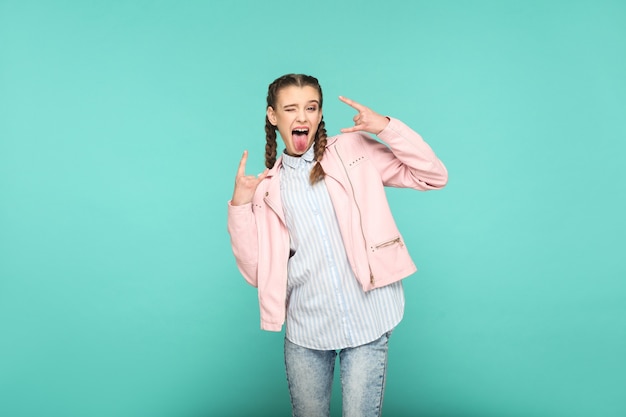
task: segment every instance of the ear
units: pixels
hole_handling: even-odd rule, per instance
[[[275,113],[274,109],[270,106],[268,106],[266,113],[268,119],[273,126],[276,126],[277,124],[276,116]]]

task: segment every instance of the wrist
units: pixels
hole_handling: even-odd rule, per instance
[[[378,135],[384,131],[387,127],[389,124],[391,120],[388,116],[384,116],[384,121],[382,125],[381,123],[382,128],[375,134]]]
[[[247,204],[251,202],[251,199],[242,198],[236,195],[233,195],[230,201],[230,204],[233,206],[239,206]]]

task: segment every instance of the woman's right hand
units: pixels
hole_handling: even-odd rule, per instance
[[[245,170],[248,154],[247,150],[244,152],[240,162],[235,180],[235,185],[233,195],[231,201],[231,205],[243,205],[251,202],[257,187],[263,179],[267,176],[269,169],[266,168],[262,173],[257,176],[245,174]]]

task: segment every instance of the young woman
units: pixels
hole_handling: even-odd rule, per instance
[[[380,416],[385,382],[388,338],[403,316],[404,300],[401,280],[416,271],[387,203],[384,186],[401,187],[425,190],[442,188],[447,182],[447,169],[420,136],[399,120],[384,116],[348,98],[338,98],[356,110],[353,127],[342,129],[339,136],[327,137],[322,111],[322,90],[316,78],[301,74],[288,74],[277,79],[269,85],[266,114],[266,170],[257,176],[245,175],[247,151],[242,156],[236,176],[234,192],[228,207],[228,227],[237,264],[245,279],[258,289],[262,330],[280,331],[286,323],[284,352],[287,377],[294,417],[329,416],[335,358],[339,353],[344,416]],[[277,160],[277,130],[286,148]],[[367,134],[376,135],[381,143]]]

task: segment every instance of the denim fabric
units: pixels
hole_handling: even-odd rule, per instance
[[[292,406],[293,417],[328,417],[330,413],[330,403],[336,355],[339,354],[341,382],[342,386],[343,417],[377,417],[381,415],[387,365],[388,341],[391,332],[387,332],[377,340],[360,346],[335,350],[315,350],[302,347],[291,342],[285,338],[285,365]]]

